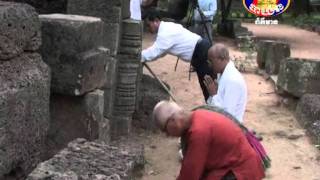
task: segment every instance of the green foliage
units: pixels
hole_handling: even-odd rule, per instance
[[[300,27],[306,25],[320,25],[320,13],[314,13],[308,16],[309,15],[303,14],[305,15],[300,15],[296,17],[294,17],[290,14],[289,13],[287,14],[283,14],[282,18],[284,23],[289,24]]]

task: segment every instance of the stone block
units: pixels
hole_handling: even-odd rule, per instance
[[[122,136],[127,136],[131,133],[132,129],[132,116],[133,115],[129,116],[114,115],[112,119],[110,121],[111,135],[111,139],[113,140],[118,138]]]
[[[103,0],[68,0],[68,5],[67,10],[68,14],[73,14],[89,16],[98,17],[102,19],[105,23],[117,23],[117,24],[121,23],[122,19],[121,4],[121,0],[107,0],[109,1]]]
[[[131,15],[130,10],[130,0],[121,0],[122,12],[122,19],[129,19]]]
[[[19,56],[9,61],[0,61],[0,138],[0,179],[17,179],[19,175],[28,173],[40,162],[43,157],[45,146],[44,142],[48,132],[49,124],[49,107],[50,85],[50,71],[47,65],[42,60],[40,55],[35,53],[24,53]]]
[[[257,48],[258,55],[257,56],[257,62],[260,68],[264,68],[268,74],[278,74],[281,60],[286,59],[284,58],[290,57],[290,45],[287,43],[278,41],[268,40],[263,40],[258,43]]]
[[[79,96],[84,94],[93,90],[104,86],[106,82],[106,64],[108,57],[109,53],[108,49],[102,48],[98,48],[80,54],[76,56],[59,56],[61,57],[54,62],[52,58],[44,60],[48,63],[52,70],[52,82],[51,86],[52,92],[67,95],[75,96]]]
[[[316,144],[320,144],[320,95],[312,94],[305,94],[300,100],[297,106],[296,111],[296,115],[298,120],[303,127],[307,129],[309,134],[311,134]]]
[[[277,86],[281,89],[296,97],[300,97],[304,94],[320,94],[320,61],[318,60],[305,59],[287,58],[281,62],[280,68],[278,76]]]
[[[107,72],[106,78],[107,76],[105,86],[103,87],[104,91],[105,102],[104,109],[104,116],[110,119],[112,116],[113,109],[114,105],[115,98],[116,84],[117,86],[118,61],[116,58],[110,57],[107,62],[106,69],[106,74]]]
[[[78,139],[68,144],[67,148],[63,149],[60,153],[54,156],[53,158],[38,165],[36,169],[28,176],[27,180],[37,180],[58,179],[73,180],[77,179],[86,180],[117,180],[124,179],[122,180],[136,179],[135,174],[144,167],[145,160],[144,159],[144,150],[142,145],[136,143],[118,144],[115,146],[97,142],[88,142],[83,139]]]
[[[120,24],[112,23],[106,23],[104,27],[104,33],[103,42],[103,46],[109,48],[111,52],[111,55],[116,56],[118,53],[118,51],[120,43],[121,32],[121,28]]]
[[[61,13],[66,13],[67,1],[68,0],[53,0],[55,1],[49,0],[11,0],[3,0],[6,1],[17,2],[22,3],[26,3],[36,8],[37,12],[40,14],[44,14]]]
[[[19,55],[25,51],[37,51],[41,44],[41,34],[40,27],[41,25],[37,14],[34,8],[29,5],[17,3],[5,2],[0,1],[0,24],[1,22],[0,31],[0,60],[8,60]]]
[[[98,47],[102,45],[103,29],[103,22],[99,18],[84,16],[69,15],[57,14],[52,14],[48,15],[41,15],[39,16],[42,23],[42,37],[43,43],[41,48],[41,52],[45,61],[49,62],[53,61],[57,61],[62,56],[75,56],[81,53],[92,49]]]
[[[51,96],[50,107],[51,121],[49,133],[49,143],[48,147],[51,151],[50,154],[54,154],[67,145],[71,141],[77,138],[85,138],[89,140],[94,140],[100,137],[105,138],[104,141],[108,142],[107,134],[109,133],[109,124],[108,120],[104,118],[103,114],[104,106],[104,96],[103,91],[97,90],[82,96],[77,97],[54,94]]]

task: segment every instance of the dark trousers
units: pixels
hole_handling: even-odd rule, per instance
[[[234,172],[230,171],[221,179],[224,180],[237,180],[237,179],[233,173]]]
[[[202,40],[198,42],[195,48],[191,62],[191,64],[195,70],[197,74],[198,78],[205,100],[207,100],[209,96],[209,94],[203,82],[204,78],[205,75],[209,75],[214,79],[216,79],[216,75],[214,73],[211,66],[210,68],[208,62],[208,51],[211,46],[211,45],[208,40],[204,39],[202,39]]]

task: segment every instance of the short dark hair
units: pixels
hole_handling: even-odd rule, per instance
[[[159,11],[152,9],[153,10],[149,10],[146,15],[145,19],[149,21],[155,21],[156,19],[161,20],[161,17]]]

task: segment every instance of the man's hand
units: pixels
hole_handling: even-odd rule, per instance
[[[205,81],[203,81],[207,89],[209,94],[211,95],[209,96],[212,96],[216,94],[217,94],[218,84],[213,80],[211,76],[207,75],[205,75],[204,80]]]

